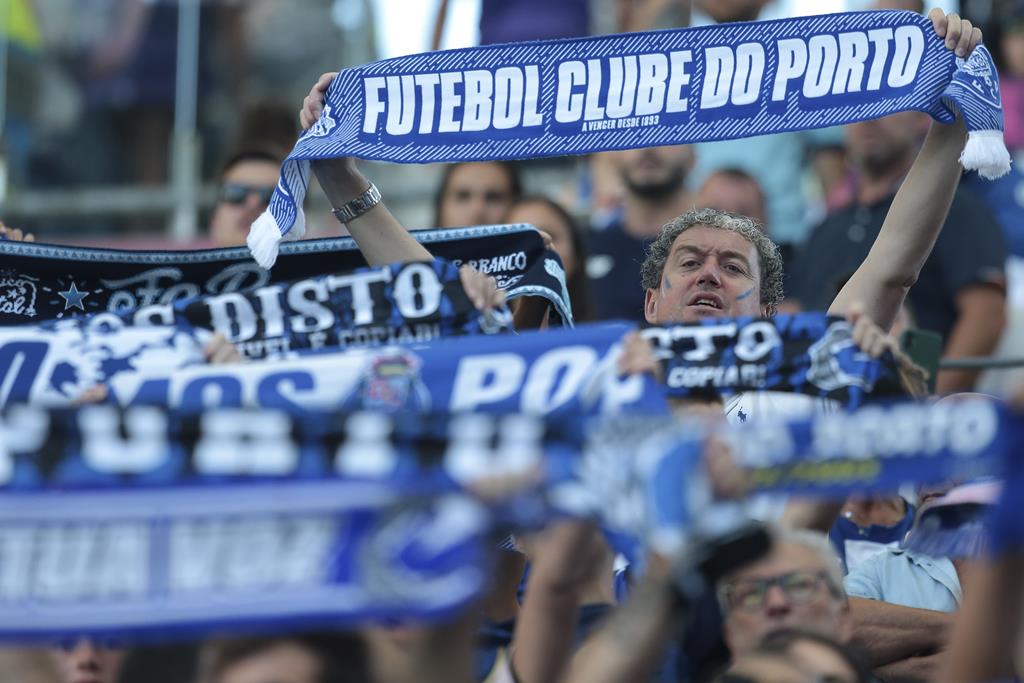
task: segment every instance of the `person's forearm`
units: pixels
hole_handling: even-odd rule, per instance
[[[851,597],[849,601],[853,626],[853,642],[864,650],[871,666],[878,667],[914,656],[932,654],[942,649],[947,641],[949,629],[953,619],[952,615],[937,611],[911,608],[875,600]]]
[[[429,260],[433,258],[429,251],[413,238],[382,202],[365,213],[346,224],[350,234],[355,240],[368,264],[373,267],[390,263]],[[321,187],[333,207],[340,207],[367,190],[370,182],[347,160],[330,160],[312,161],[312,166]]]
[[[965,595],[948,649],[948,665],[943,667],[934,681],[938,683],[972,683],[985,681],[1008,680],[1012,677],[1011,663],[1020,635],[1024,605],[1024,593],[1021,589],[1020,578],[1024,572],[1024,554],[1018,553],[989,564],[979,565],[972,576],[971,591]]]
[[[431,43],[431,50],[436,51],[440,49],[444,34],[445,26],[448,12],[449,0],[441,0],[436,13]]]
[[[630,599],[612,615],[607,624],[588,640],[574,658],[565,683],[630,683],[634,681],[647,680],[659,656],[675,633],[676,620],[674,591],[668,578],[660,577],[648,577],[634,592]]]
[[[512,667],[519,683],[557,683],[569,662],[573,648],[580,603],[580,589],[604,564],[602,560],[606,549],[603,539],[592,525],[581,521],[571,520],[556,523],[544,531],[536,544],[536,551],[523,605],[518,614],[512,645]]]
[[[966,140],[966,129],[961,119],[949,126],[933,123],[924,144],[893,202],[878,236],[865,260],[843,288],[829,309],[832,315],[843,315],[857,302],[863,303],[866,315],[885,330],[890,329],[910,287],[914,282],[931,251],[945,221],[961,174],[961,167],[958,160]]]
[[[973,297],[972,305],[960,307],[959,316],[944,350],[944,356],[951,358],[974,357],[984,357],[989,355],[997,348],[1005,323],[1005,299],[1001,294],[993,290],[988,297]],[[938,374],[936,390],[939,395],[972,390],[981,370],[944,370]]]
[[[873,670],[874,675],[885,683],[927,683],[932,681],[948,660],[946,653],[938,653],[930,655],[911,657],[878,667]]]

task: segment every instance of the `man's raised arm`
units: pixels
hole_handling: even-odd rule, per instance
[[[426,248],[413,238],[381,201],[372,208],[346,223],[349,232],[356,242],[368,264],[374,266],[397,262],[429,260],[433,257]],[[312,160],[311,167],[332,207],[336,209],[342,207],[368,190],[370,183],[359,171],[351,158]],[[300,118],[303,129],[307,129],[316,122],[322,111],[326,90],[337,74],[332,72],[322,75],[304,100]]]
[[[961,174],[959,158],[966,141],[966,127],[960,118],[952,125],[933,123],[922,148],[896,196],[879,233],[867,257],[840,292],[829,308],[829,314],[843,315],[855,301],[864,302],[866,315],[886,330],[890,328],[902,303],[930,254],[947,215]],[[947,48],[956,50],[958,56],[967,56],[981,40],[981,31],[954,13],[945,17],[940,10],[933,10],[929,16],[938,35],[945,38]]]

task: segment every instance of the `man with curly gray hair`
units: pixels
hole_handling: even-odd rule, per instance
[[[778,248],[751,218],[714,209],[704,208],[687,212],[664,226],[658,238],[649,246],[646,259],[641,267],[641,284],[646,291],[645,316],[650,323],[695,322],[704,317],[772,316],[783,296],[783,264]]]

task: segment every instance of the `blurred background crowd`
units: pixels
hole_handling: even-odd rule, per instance
[[[1011,174],[991,183],[965,176],[940,237],[911,292],[896,330],[919,330],[904,343],[912,353],[974,358],[1019,356],[1024,340],[1024,0],[676,0],[0,0],[0,218],[46,242],[138,248],[239,247],[277,184],[279,167],[298,135],[297,113],[311,85],[322,73],[402,54],[448,47],[611,33],[875,8],[960,11],[983,30],[1000,71],[1008,147],[1017,161]],[[666,222],[693,207],[712,207],[752,216],[782,249],[787,269],[786,298],[780,311],[822,310],[864,259],[929,127],[926,114],[907,112],[847,127],[670,148],[652,148],[580,157],[422,167],[365,163],[396,217],[409,228],[451,227],[508,222],[528,222],[549,233],[566,269],[576,321],[623,319],[644,322],[639,271],[646,246]],[[299,641],[213,645],[204,654],[209,681],[253,681],[223,674],[245,658],[275,647],[287,649],[291,670],[312,657],[329,669],[345,651],[336,644]],[[939,372],[934,392],[942,394],[975,390],[1001,394],[1019,382],[1021,370],[984,374],[975,368]],[[336,236],[341,232],[322,193],[310,192],[306,214],[310,237]],[[72,642],[60,662],[109,656]],[[79,679],[70,671],[65,681],[102,683],[99,674]],[[33,680],[8,666],[3,680]],[[895,520],[913,519],[913,508],[899,507]]]
[[[1024,153],[1024,1],[1008,0],[660,0],[4,0],[0,28],[3,40],[0,214],[5,222],[51,242],[131,247],[185,248],[242,245],[250,222],[262,211],[275,183],[277,168],[297,137],[296,112],[310,84],[323,72],[406,53],[449,47],[653,29],[872,8],[958,10],[982,28],[1001,71],[1008,147],[1018,158]],[[665,221],[698,204],[754,216],[783,250],[788,271],[785,311],[821,309],[868,252],[895,191],[928,128],[924,114],[907,113],[849,127],[678,147],[522,162],[428,167],[366,164],[400,222],[411,227],[447,227],[511,221],[532,222],[552,234],[570,274],[576,319],[643,319],[635,284],[645,244]],[[1012,174],[992,184],[966,176],[936,249],[911,293],[903,325],[938,333],[942,339],[917,346],[954,357],[1002,355],[1024,326],[1024,179],[1018,163]],[[946,372],[939,376],[938,391],[1003,388],[1013,372],[978,382],[979,372]],[[310,192],[307,209],[310,237],[337,235],[339,229],[321,192]]]

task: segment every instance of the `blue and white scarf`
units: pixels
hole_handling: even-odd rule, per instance
[[[789,391],[838,400],[850,408],[858,407],[868,396],[875,398],[904,396],[893,355],[887,352],[877,360],[859,350],[853,342],[851,325],[843,319],[812,312],[777,316],[771,319],[740,318],[708,320],[698,324],[648,328],[642,333],[654,345],[656,357],[663,362],[668,395],[678,397],[707,394],[725,396],[744,391]]]
[[[180,635],[198,638],[215,631],[304,629],[353,625],[386,618],[445,619],[464,608],[488,587],[487,536],[497,521],[533,520],[547,508],[540,499],[488,509],[465,489],[494,475],[522,475],[539,466],[574,456],[573,448],[551,449],[561,438],[556,427],[526,416],[439,416],[319,413],[296,416],[277,411],[169,412],[149,407],[85,406],[73,412],[19,407],[0,415],[0,640],[51,639],[84,635],[132,640]]]
[[[825,413],[799,421],[765,421],[708,429],[706,425],[661,419],[638,420],[631,416],[616,416],[591,423],[589,443],[578,466],[578,480],[565,482],[567,500],[581,501],[579,510],[598,509],[604,524],[626,539],[641,540],[667,554],[677,553],[693,529],[714,530],[748,518],[742,504],[715,504],[701,459],[709,434],[730,444],[739,465],[747,470],[748,494],[777,493],[843,499],[856,492],[894,492],[905,483],[930,484],[1001,476],[1009,463],[1017,460],[1016,445],[1024,435],[1024,418],[983,399],[932,405],[908,403],[869,406],[852,412]],[[1012,516],[1024,512],[1018,495],[1004,513],[1005,534],[1019,543],[1021,526]],[[625,450],[636,454],[632,459],[620,457]]]
[[[390,481],[353,477],[313,477],[268,483],[266,475],[233,482],[219,473],[192,484],[158,485],[144,483],[29,491],[0,493],[0,549],[3,553],[4,588],[0,597],[0,640],[55,640],[85,635],[129,641],[174,637],[201,638],[214,632],[294,630],[358,625],[387,618],[450,619],[488,586],[487,539],[492,517],[478,502],[440,482],[409,489]],[[96,459],[90,467],[101,468],[109,464]],[[136,461],[156,451],[136,453]]]
[[[71,412],[11,407],[0,416],[0,640],[82,635],[139,637],[179,633],[200,636],[218,628],[293,629],[387,617],[431,618],[463,608],[487,586],[484,536],[496,522],[527,525],[561,514],[593,516],[611,531],[665,553],[677,552],[692,529],[713,530],[743,516],[713,506],[698,456],[704,429],[626,415],[582,422],[517,415],[446,415],[218,410],[182,413],[149,407],[88,406]],[[720,435],[734,443],[741,463],[751,472],[754,491],[812,492],[844,498],[853,490],[889,490],[901,484],[1002,472],[1008,460],[1015,477],[1020,467],[1016,451],[1024,420],[987,402],[963,402],[954,406],[901,404],[791,423],[724,427]],[[544,476],[510,503],[486,508],[464,492],[496,475],[520,476],[540,470]],[[1003,502],[996,547],[1020,547],[1020,496]]]
[[[760,390],[796,391],[838,399],[853,408],[868,399],[903,395],[890,359],[868,359],[852,345],[847,324],[814,312],[763,320],[740,319],[645,330],[665,364],[668,387],[656,386],[649,377],[617,377],[619,343],[632,324],[605,324],[519,335],[464,336],[450,342],[439,339],[455,332],[484,331],[484,316],[441,316],[446,322],[428,325],[422,339],[411,333],[405,320],[347,327],[334,321],[320,333],[333,336],[334,349],[308,353],[317,346],[309,333],[267,336],[267,326],[284,326],[297,311],[275,310],[271,325],[242,305],[260,301],[260,295],[227,294],[214,297],[216,308],[232,314],[213,327],[229,337],[261,348],[284,341],[307,350],[294,358],[217,366],[202,365],[202,347],[210,332],[176,324],[175,310],[168,306],[145,307],[132,314],[140,322],[164,321],[165,325],[131,325],[127,317],[105,314],[39,326],[0,328],[0,406],[16,402],[66,405],[94,384],[108,384],[112,401],[124,405],[157,405],[178,408],[250,407],[312,409],[354,408],[466,410],[571,414],[616,412],[628,406],[664,411],[664,397]],[[300,292],[314,289],[319,277],[293,284]],[[209,303],[195,302],[202,321],[210,322]],[[380,348],[340,352],[338,346],[384,346]],[[271,285],[271,301],[287,300]]]
[[[305,233],[302,203],[307,191],[310,159],[350,157],[405,163],[418,163],[533,158],[728,139],[845,124],[906,110],[921,110],[948,124],[962,114],[970,134],[961,162],[989,178],[1009,171],[1009,156],[1002,142],[1003,119],[996,70],[987,50],[979,46],[967,60],[957,59],[935,34],[928,19],[909,12],[862,12],[564,40],[535,41],[411,55],[341,71],[329,89],[321,117],[300,139],[282,167],[281,178],[267,211],[252,225],[247,243],[260,266],[273,265],[281,238],[297,239]]]
[[[0,240],[0,326],[21,325],[103,312],[124,313],[147,305],[172,303],[201,296],[226,294],[366,267],[366,263],[351,237],[300,241],[284,245],[273,270],[265,270],[253,263],[245,247],[184,251],[145,251],[75,247]],[[552,324],[572,325],[572,314],[562,266],[556,253],[548,250],[534,227],[520,224],[471,227],[441,230],[420,230],[410,233],[434,255],[458,265],[468,264],[494,278],[510,301],[522,296],[542,297],[552,305]]]
[[[476,309],[463,288],[457,266],[437,258],[432,262],[401,263],[265,286],[246,292],[208,296],[167,306],[144,307],[130,314],[136,324],[156,323],[185,325],[219,332],[247,358],[285,357],[300,351],[428,341],[446,336],[499,332],[511,329],[511,314],[504,305],[484,315]]]
[[[510,313],[502,307],[486,315],[476,310],[463,290],[457,268],[439,259],[432,262],[401,264],[270,285],[247,292],[220,294],[172,304],[155,304],[124,314],[104,313],[35,325],[0,328],[0,405],[19,402],[65,405],[96,384],[109,384],[122,374],[168,378],[174,371],[203,362],[203,347],[218,331],[250,357],[289,356],[318,349],[390,345],[400,342],[421,343],[447,336],[498,332],[510,328]]]
[[[622,337],[633,327],[623,324],[584,325],[575,329],[441,340],[428,343],[305,355],[300,358],[225,365],[198,365],[170,372],[123,372],[110,379],[110,401],[125,406],[152,405],[187,410],[226,408],[276,408],[294,411],[338,410],[435,411],[505,413],[517,412],[553,416],[639,412],[664,415],[667,411],[663,390],[649,376],[618,376],[617,365]]]

